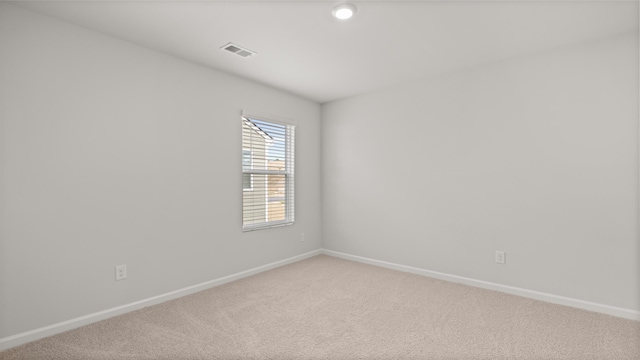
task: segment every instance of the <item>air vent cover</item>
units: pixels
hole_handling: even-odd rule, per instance
[[[237,55],[244,58],[248,58],[253,56],[257,54],[256,53],[252,51],[232,43],[229,43],[221,47],[221,50],[224,50]]]

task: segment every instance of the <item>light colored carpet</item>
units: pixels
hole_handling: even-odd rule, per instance
[[[5,351],[0,354],[0,359],[261,359],[582,359],[640,359],[640,322],[632,321],[428,278],[325,256],[319,256],[172,301],[143,309]]]

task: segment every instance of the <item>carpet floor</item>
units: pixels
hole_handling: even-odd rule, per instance
[[[1,360],[26,359],[109,359],[444,359],[561,359],[640,360],[640,322],[595,313],[358,263],[321,255],[178,299],[142,309],[1,352]]]

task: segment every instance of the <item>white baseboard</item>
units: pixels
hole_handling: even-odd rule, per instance
[[[106,310],[101,311],[0,339],[0,351],[80,327],[139,309],[175,299],[276,268],[322,254],[396,270],[467,285],[511,294],[547,302],[610,315],[633,320],[640,321],[640,311],[622,308],[525,289],[508,286],[444,273],[403,265],[352,255],[325,249],[319,249],[313,251],[213,280]]]
[[[633,320],[640,321],[640,311],[601,304],[547,293],[525,289],[459,276],[403,265],[372,259],[348,254],[330,250],[324,249],[320,253],[327,255],[368,264],[424,276],[462,284],[501,292],[547,302],[571,307],[605,314]]]
[[[156,296],[128,304],[101,311],[65,321],[0,339],[0,351],[15,347],[33,341],[57,334],[132,311],[178,298],[221,285],[279,267],[296,262],[318,255],[322,253],[320,249],[244,271],[181,289]]]

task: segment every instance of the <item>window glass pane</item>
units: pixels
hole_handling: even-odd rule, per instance
[[[252,189],[252,175],[250,174],[243,174],[243,188],[244,190],[248,190]]]
[[[242,162],[243,170],[247,170],[251,169],[252,158],[251,155],[251,150],[243,150],[243,155]]]

